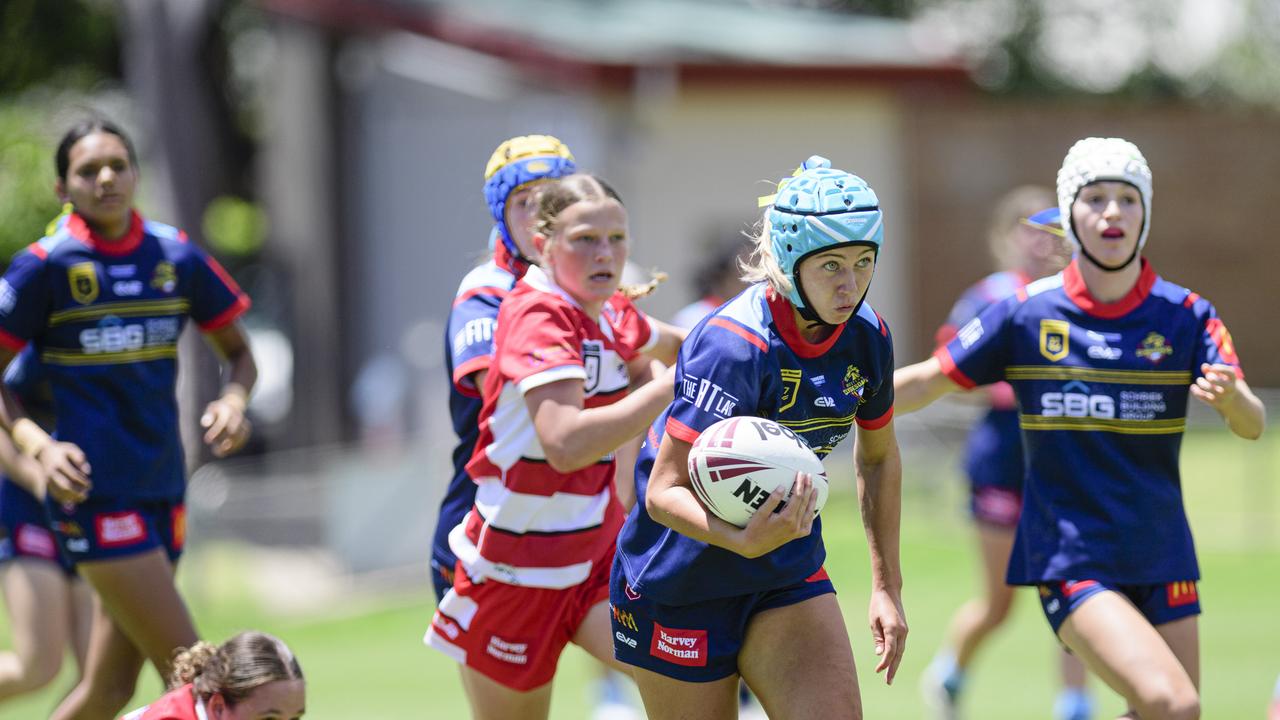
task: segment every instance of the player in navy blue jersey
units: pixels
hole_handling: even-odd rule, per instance
[[[185,472],[175,397],[177,341],[189,318],[195,322],[228,366],[223,391],[203,413],[204,440],[217,456],[233,452],[247,440],[246,400],[257,370],[238,320],[250,301],[219,265],[175,228],[145,220],[131,207],[139,175],[131,144],[117,126],[94,119],[76,125],[63,137],[56,154],[57,192],[73,211],[53,233],[18,253],[0,283],[0,362],[6,363],[29,343],[35,349],[52,390],[57,417],[56,440],[39,427],[6,388],[0,420],[20,450],[40,463],[47,477],[47,505],[59,543],[101,599],[94,616],[86,675],[54,713],[56,719],[114,717],[131,697],[142,663],[148,660],[167,677],[174,648],[190,646],[198,636],[172,576],[185,539]]]
[[[764,216],[746,279],[754,284],[699,323],[682,346],[677,364],[675,400],[651,427],[636,467],[638,501],[623,527],[610,581],[615,656],[632,667],[650,718],[730,718],[736,715],[738,677],[744,678],[771,717],[858,718],[861,710],[854,660],[834,589],[825,572],[820,520],[812,516],[816,495],[809,475],[798,474],[791,499],[780,512],[758,512],[744,529],[730,525],[707,510],[691,489],[686,458],[701,431],[727,416],[754,416],[772,419],[793,430],[822,458],[858,426],[854,458],[873,571],[869,619],[880,670],[891,683],[901,659],[907,630],[901,599],[899,539],[901,467],[893,428],[892,343],[887,325],[865,300],[883,238],[882,215],[876,195],[863,180],[814,155],[793,177],[783,181]],[[774,508],[783,500],[785,488],[777,489],[761,507]]]
[[[57,545],[43,501],[45,478],[37,461],[19,452],[7,434],[0,434],[0,464],[6,475],[0,478],[0,583],[13,640],[13,651],[0,653],[0,706],[7,699],[42,688],[58,675],[65,654],[70,649],[77,665],[77,679],[82,676],[87,652],[93,595]],[[53,427],[52,397],[30,346],[5,369],[4,381],[29,412],[47,430]]]
[[[1004,577],[1022,504],[1023,457],[1016,405],[1010,386],[1002,381],[982,388],[973,398],[990,406],[968,435],[963,467],[970,484],[969,508],[976,528],[982,566],[982,594],[966,602],[951,618],[946,637],[920,684],[926,701],[940,720],[958,717],[958,705],[973,658],[988,637],[1005,622],[1015,596]],[[1061,227],[1059,210],[1049,189],[1037,186],[1022,186],[1007,193],[994,208],[988,235],[989,248],[1002,269],[981,279],[962,294],[935,336],[938,346],[947,344],[961,328],[992,303],[1014,294],[1033,280],[1059,273],[1071,259],[1071,248]],[[1060,651],[1060,670],[1064,687],[1053,707],[1057,720],[1089,720],[1092,705],[1084,689],[1084,670],[1077,658]]]
[[[1190,395],[1215,408],[1235,435],[1258,438],[1265,424],[1264,408],[1245,382],[1231,337],[1212,305],[1197,294],[1159,277],[1141,254],[1151,223],[1152,176],[1138,147],[1118,138],[1086,138],[1070,148],[1058,176],[1057,195],[1066,233],[1079,255],[1061,274],[1034,282],[960,328],[955,338],[928,360],[898,371],[895,380],[902,409],[916,409],[951,391],[1002,380],[1010,382],[1017,399],[1026,455],[1024,503],[1006,576],[1009,584],[1038,586],[1045,615],[1061,642],[1129,703],[1131,713],[1142,718],[1199,718],[1198,566],[1182,497],[1178,455]]]

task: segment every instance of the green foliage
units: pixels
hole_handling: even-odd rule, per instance
[[[54,79],[64,85],[87,88],[107,77],[119,77],[119,52],[115,3],[80,0],[4,0],[0,5],[0,95],[9,94]]]
[[[216,252],[236,256],[246,256],[254,254],[261,248],[267,232],[268,224],[266,213],[257,205],[242,199],[229,196],[220,196],[211,202],[204,213],[202,227],[204,236]]]
[[[36,104],[15,102],[0,105],[0,266],[5,266],[14,253],[43,236],[45,227],[61,210],[54,192],[53,138],[46,132],[44,119],[48,114]]]

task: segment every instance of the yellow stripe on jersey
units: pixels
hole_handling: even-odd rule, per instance
[[[798,432],[803,432],[832,427],[851,425],[854,421],[856,413],[851,414],[840,418],[826,418],[822,417],[796,421],[785,421],[780,419],[776,420],[777,423]]]
[[[1143,420],[1085,417],[1052,417],[1020,414],[1019,419],[1022,428],[1029,431],[1063,430],[1078,431],[1096,431],[1126,434],[1175,434],[1184,432],[1186,423],[1185,418],[1176,418],[1157,420]]]
[[[175,359],[177,355],[177,344],[127,351],[87,354],[75,351],[47,350],[41,354],[41,360],[46,363],[60,365],[98,365],[121,364],[133,362],[166,359]]]
[[[1011,366],[1006,369],[1005,379],[1010,380],[1077,380],[1089,382],[1141,385],[1189,385],[1192,379],[1190,371],[1120,370],[1112,370],[1066,366]]]
[[[163,299],[102,303],[85,307],[73,308],[50,313],[48,322],[49,326],[94,319],[113,315],[125,317],[152,315],[172,315],[187,314],[190,304],[187,298],[165,298]]]

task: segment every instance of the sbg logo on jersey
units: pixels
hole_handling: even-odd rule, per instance
[[[1080,418],[1087,417],[1109,419],[1116,418],[1115,400],[1111,396],[1092,394],[1088,386],[1078,381],[1074,381],[1065,385],[1062,392],[1048,392],[1041,395],[1041,415],[1045,417],[1067,417]]]
[[[146,340],[146,334],[143,324],[119,324],[118,319],[112,318],[113,322],[104,321],[99,327],[84,329],[78,336],[85,354],[135,351],[144,347]]]
[[[1069,351],[1069,332],[1070,326],[1067,321],[1042,319],[1040,323],[1040,352],[1044,357],[1052,362],[1058,361],[1066,357]]]
[[[94,262],[73,264],[68,270],[68,280],[73,299],[80,304],[90,304],[99,296],[99,289],[97,273]]]
[[[681,388],[681,395],[683,399],[701,410],[715,415],[721,418],[728,418],[733,412],[740,399],[725,392],[718,384],[686,374],[682,377]]]

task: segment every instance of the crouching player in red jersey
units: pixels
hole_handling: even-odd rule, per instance
[[[493,357],[485,379],[477,449],[466,469],[477,485],[474,507],[448,538],[458,561],[454,583],[440,603],[424,641],[463,664],[464,685],[475,718],[547,717],[556,662],[570,640],[609,663],[608,575],[623,511],[613,492],[614,450],[641,432],[673,397],[670,372],[629,394],[628,364],[641,353],[672,363],[682,335],[647,319],[618,290],[630,242],[626,211],[614,191],[596,177],[578,174],[547,184],[539,193],[535,243],[541,258],[507,296],[499,310]]]
[[[76,679],[83,675],[94,597],[56,541],[44,503],[45,477],[38,462],[17,450],[8,435],[0,434],[0,465],[7,471],[0,479],[0,583],[13,640],[13,651],[0,653],[0,706],[10,698],[40,689],[56,678],[69,647],[77,665]],[[5,369],[4,382],[41,426],[51,432],[54,424],[53,400],[32,346],[26,347]]]
[[[221,397],[205,408],[205,441],[218,456],[237,450],[247,438],[246,397],[257,375],[253,358],[237,321],[250,301],[218,264],[173,227],[143,220],[131,207],[139,175],[132,146],[122,131],[107,121],[93,120],[76,125],[63,138],[56,153],[57,191],[74,209],[57,231],[18,254],[0,282],[0,363],[7,364],[28,342],[34,345],[53,392],[57,411],[57,441],[33,422],[6,388],[0,421],[22,451],[39,462],[47,477],[47,506],[61,546],[102,600],[94,617],[85,677],[55,711],[57,720],[115,717],[131,696],[144,659],[167,677],[174,649],[191,645],[197,638],[192,620],[174,584],[174,567],[183,546],[185,471],[175,398],[177,341],[188,319],[194,320],[230,368]]]
[[[1067,236],[1075,243],[1079,255],[1061,274],[1035,282],[1011,297],[989,307],[929,360],[898,371],[895,380],[902,409],[918,409],[946,393],[1004,379],[1011,383],[1017,398],[1027,460],[1023,508],[1006,576],[1009,584],[1038,586],[1045,615],[1061,642],[1129,703],[1131,715],[1145,720],[1199,718],[1198,566],[1182,497],[1177,458],[1190,394],[1216,409],[1237,436],[1258,438],[1266,422],[1263,406],[1244,381],[1230,335],[1209,301],[1158,276],[1141,254],[1151,223],[1152,176],[1138,147],[1118,138],[1087,138],[1072,146],[1058,175],[1057,194]]]
[[[119,720],[297,720],[305,714],[305,679],[296,657],[282,641],[266,633],[249,631],[240,633],[218,646],[201,642],[179,652],[174,660],[170,684],[174,689],[152,703],[124,716]]]
[[[854,658],[833,587],[825,572],[820,520],[813,517],[815,491],[808,475],[797,476],[792,499],[781,512],[758,512],[744,529],[728,524],[707,510],[691,489],[687,461],[692,444],[709,425],[731,416],[763,416],[792,429],[822,458],[858,426],[854,456],[873,572],[869,618],[880,670],[891,683],[901,661],[907,630],[901,600],[899,545],[901,467],[893,427],[892,344],[887,325],[865,300],[883,238],[882,214],[874,191],[859,177],[831,168],[829,160],[815,156],[806,161],[798,175],[783,182],[764,218],[746,279],[755,283],[698,324],[681,349],[676,373],[677,397],[652,426],[636,467],[638,500],[621,533],[610,588],[615,656],[632,667],[649,717],[656,720],[736,718],[738,678],[742,676],[772,718],[861,718],[861,707]],[[785,495],[781,487],[760,507],[775,508]]]

